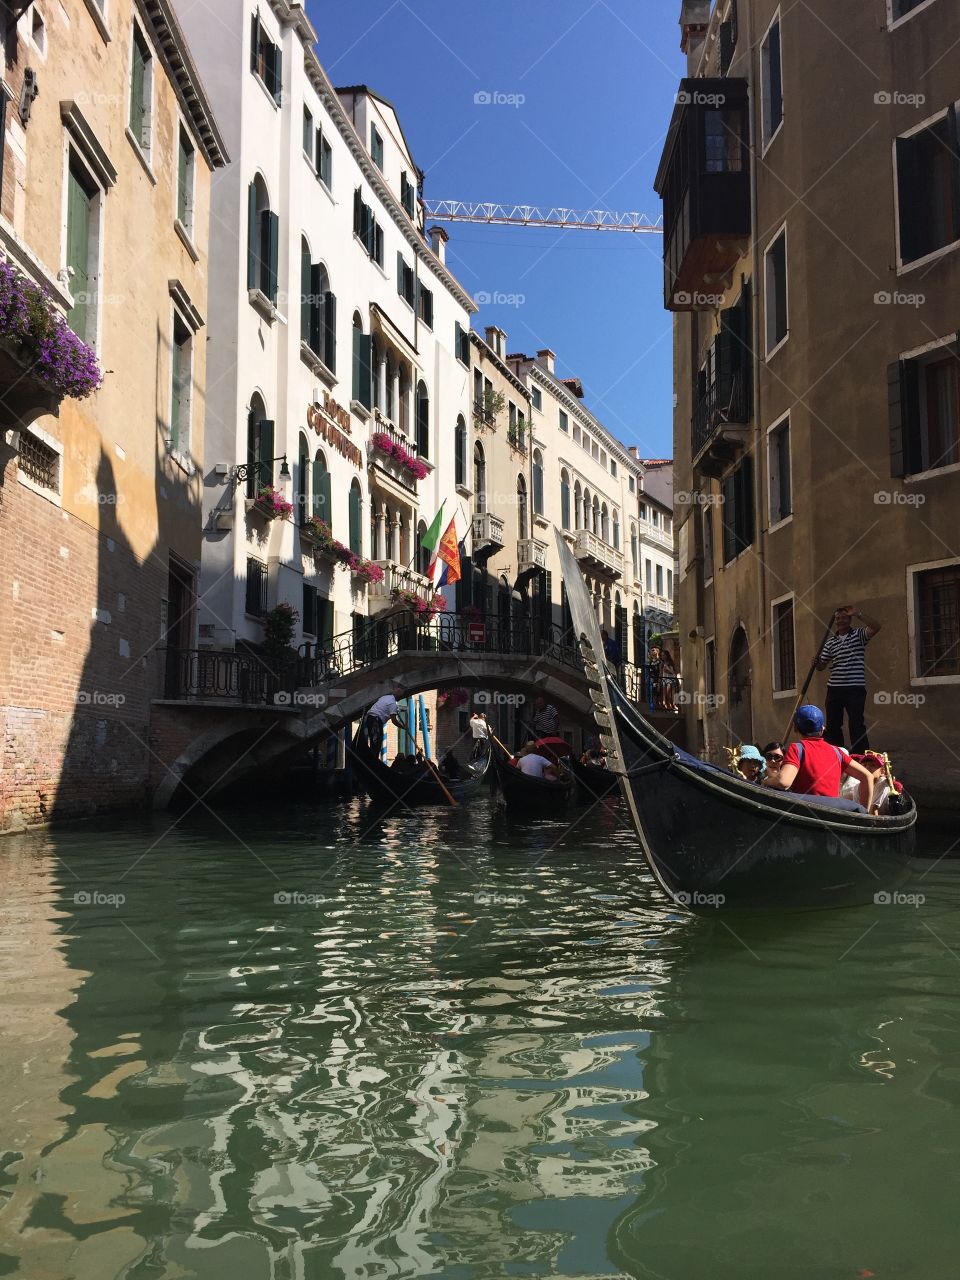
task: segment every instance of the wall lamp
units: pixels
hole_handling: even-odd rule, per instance
[[[256,463],[238,464],[234,470],[234,478],[237,485],[246,482],[254,476],[259,480],[261,470],[278,461],[282,462],[279,474],[280,481],[290,481],[291,473],[288,463],[286,453],[270,460],[262,460]]]

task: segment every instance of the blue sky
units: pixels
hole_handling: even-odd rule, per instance
[[[683,63],[679,47],[679,0],[494,0],[481,4],[416,4],[403,0],[379,0],[350,4],[306,0],[318,37],[317,52],[334,84],[366,83],[395,103],[417,163],[425,170],[427,199],[486,200],[660,213],[652,184]],[[448,264],[470,293],[518,295],[516,304],[483,306],[474,324],[496,324],[507,331],[510,352],[550,347],[557,353],[557,372],[583,379],[587,405],[625,443],[638,445],[643,456],[672,456],[672,389],[670,319],[662,307],[662,244],[659,236],[448,224]],[[518,105],[477,104],[475,94],[485,92],[524,97]]]

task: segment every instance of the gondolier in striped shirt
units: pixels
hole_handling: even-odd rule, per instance
[[[818,671],[830,668],[826,697],[826,721],[825,742],[844,748],[844,712],[847,716],[852,752],[861,753],[870,750],[864,716],[866,698],[865,655],[866,645],[881,628],[881,624],[853,605],[840,607],[835,614],[835,630],[821,650],[817,664]]]

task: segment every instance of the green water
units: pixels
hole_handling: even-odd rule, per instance
[[[360,806],[206,816],[95,826],[0,841],[0,1048],[0,1273],[55,1280],[430,1277],[642,1277],[646,1280],[887,1280],[929,1280],[956,1275],[960,1081],[960,863],[923,863],[910,889],[926,902],[750,922],[684,917],[658,901],[617,810],[596,810],[571,830],[564,822],[511,830],[481,800],[470,807],[395,819],[371,830]]]

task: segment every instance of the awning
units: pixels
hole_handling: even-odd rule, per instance
[[[383,309],[373,301],[370,305],[371,317],[371,322],[376,321],[393,343],[403,349],[417,369],[422,373],[423,369],[419,359],[417,349]]]

